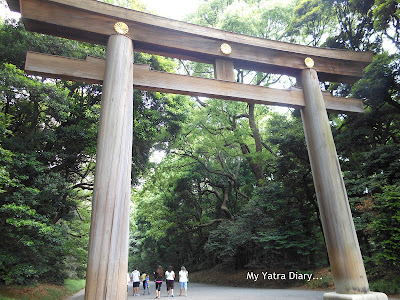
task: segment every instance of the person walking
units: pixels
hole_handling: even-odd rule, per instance
[[[169,266],[167,271],[165,273],[166,280],[167,290],[168,297],[174,297],[174,286],[175,274],[173,270],[172,271],[172,266]],[[171,290],[171,294],[170,296],[170,292]]]
[[[141,279],[141,280],[143,284],[144,293],[143,295],[145,294],[146,288],[146,278],[147,274],[144,272],[143,274],[142,272]]]
[[[150,291],[149,286],[150,282],[149,278],[149,274],[147,274],[145,280],[145,292],[147,288],[148,295],[150,295]]]
[[[188,276],[188,272],[184,266],[182,266],[180,271],[179,272],[180,291],[180,296],[182,296],[182,291],[184,288],[185,294],[186,297],[187,295],[187,290]]]
[[[163,275],[164,275],[162,267],[159,265],[157,269],[154,274],[155,274],[156,290],[156,298],[160,299],[161,290],[161,286],[163,281]]]
[[[131,274],[131,278],[133,283],[133,296],[140,296],[139,290],[140,282],[140,273],[137,269],[136,266]]]

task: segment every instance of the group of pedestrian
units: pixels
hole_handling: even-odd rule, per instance
[[[159,299],[161,294],[161,287],[165,276],[166,281],[167,291],[168,297],[174,297],[174,291],[175,273],[173,270],[172,266],[169,266],[166,272],[164,274],[162,267],[159,265],[156,271],[154,272],[156,288],[156,298]],[[140,296],[139,290],[140,282],[141,280],[143,283],[143,287],[144,291],[143,296],[146,292],[150,295],[149,286],[149,274],[143,273],[141,277],[139,272],[136,267],[135,267],[133,272],[128,277],[128,281],[133,282],[133,296]],[[187,295],[188,272],[184,266],[182,266],[178,274],[179,275],[180,291],[180,296],[182,296],[183,290],[186,297]]]
[[[131,273],[130,278],[131,283],[132,281],[133,287],[133,295],[136,296],[140,296],[139,290],[140,282],[141,280],[143,283],[144,293],[144,295],[147,289],[148,294],[150,294],[149,287],[149,274],[143,273],[141,276],[137,268],[134,268],[134,271]]]

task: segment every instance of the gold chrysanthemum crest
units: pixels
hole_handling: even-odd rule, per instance
[[[220,49],[223,54],[227,55],[231,54],[232,50],[231,46],[229,45],[230,44],[225,43],[221,44]]]
[[[306,66],[309,68],[313,68],[314,66],[314,60],[312,58],[308,57],[304,60]]]
[[[114,28],[116,32],[120,34],[124,34],[124,35],[128,33],[129,32],[129,28],[127,24],[123,22],[118,22],[114,24]]]

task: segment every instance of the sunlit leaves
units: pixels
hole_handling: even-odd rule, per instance
[[[399,92],[400,86],[400,69],[399,56],[397,55],[390,56],[385,53],[374,56],[374,61],[366,68],[364,77],[355,84],[352,88],[353,95],[358,98],[365,99],[365,103],[372,108],[377,109],[387,103],[400,112],[400,96]]]
[[[398,51],[400,48],[400,6],[399,1],[393,0],[375,0],[375,6],[373,11],[374,19],[374,27],[381,31],[383,31],[388,38],[392,41],[397,49]]]
[[[301,0],[297,5],[293,11],[293,14],[290,25],[287,30],[287,34],[291,41],[297,41],[314,46],[318,46],[323,43],[330,33],[335,30],[331,9],[332,9],[331,5],[325,1],[321,0]]]

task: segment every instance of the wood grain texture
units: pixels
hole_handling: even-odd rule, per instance
[[[91,0],[21,0],[20,8],[26,28],[33,31],[100,44],[105,44],[109,35],[113,33],[113,25],[118,21],[124,21],[131,29],[128,34],[135,42],[135,50],[139,51],[209,63],[213,65],[215,58],[227,58],[220,50],[220,45],[226,41],[232,48],[232,53],[228,56],[237,67],[264,72],[297,76],[304,67],[304,59],[309,56],[314,59],[316,68],[320,75],[321,80],[349,82],[353,82],[362,77],[364,67],[372,61],[372,53],[311,47],[275,41],[243,35],[168,19]]]
[[[132,148],[133,118],[133,48],[131,39],[121,35],[112,35],[109,40],[107,47],[107,55],[101,105],[100,120],[98,138],[95,177],[93,197],[89,249],[85,293],[85,300],[100,300],[111,299],[122,300],[126,299],[126,290],[128,266],[128,255],[131,176]]]
[[[335,284],[336,292],[342,294],[365,294],[369,292],[369,286],[352,217],[345,187],[328,118],[316,71],[312,69],[302,71],[301,81],[306,105],[301,111],[308,150],[323,229],[331,267]]]
[[[167,73],[150,70],[148,65],[139,65],[135,64],[133,73],[134,79],[134,88],[141,90],[156,91],[195,96],[202,96],[237,101],[262,104],[283,106],[299,108],[305,106],[303,91],[300,89],[282,90],[227,81],[194,77]],[[104,75],[105,60],[96,58],[89,57],[85,60],[74,59],[36,53],[28,52],[26,62],[25,69],[28,74],[70,80],[75,80],[84,81],[90,83],[102,83]],[[329,93],[324,93],[325,104],[328,110],[333,112],[356,113],[364,113],[363,102],[358,99],[334,97]],[[217,66],[216,72],[219,72],[216,76],[233,79],[233,70],[231,64],[223,71]],[[226,73],[228,69],[230,73]]]
[[[218,59],[215,60],[214,65],[214,76],[216,79],[230,81],[235,82],[234,64],[232,60],[218,58]]]

